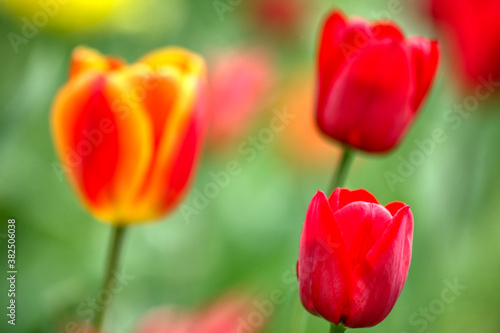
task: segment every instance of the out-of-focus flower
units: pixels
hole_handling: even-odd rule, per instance
[[[408,205],[400,202],[391,203],[384,207],[368,192],[364,190],[351,191],[337,188],[328,200],[323,192],[318,192],[311,201],[307,213],[301,237],[298,263],[299,291],[303,305],[310,313],[324,318],[335,325],[341,323],[350,328],[370,327],[379,323],[389,314],[398,298],[406,280],[411,259],[413,231],[413,217]]]
[[[46,27],[66,31],[79,31],[94,28],[112,17],[118,11],[129,4],[130,0],[0,0],[1,6],[13,14],[18,16],[22,19],[24,24],[28,24],[37,29]]]
[[[116,224],[125,224],[158,218],[173,209],[185,191],[195,167],[208,122],[205,101],[206,97],[205,66],[202,58],[184,49],[172,47],[150,53],[134,64],[128,66],[118,59],[103,56],[96,51],[86,48],[77,48],[73,54],[69,80],[56,96],[53,106],[51,121],[54,143],[61,162],[60,173],[66,173],[79,196],[93,214],[103,220]]]
[[[209,144],[213,148],[220,148],[231,144],[244,136],[255,122],[274,81],[273,61],[271,55],[262,49],[252,49],[248,50],[234,50],[226,52],[216,58],[209,72],[212,112],[212,120],[208,137]]]
[[[324,25],[319,52],[318,70],[319,88],[317,102],[317,121],[320,128],[324,133],[332,138],[355,148],[370,152],[385,152],[393,148],[401,141],[415,117],[433,81],[437,67],[439,53],[437,43],[420,37],[414,37],[406,40],[398,27],[391,23],[372,23],[356,18],[348,20],[339,11],[334,11],[328,17]]]
[[[326,168],[330,170],[334,164],[334,161],[340,157],[340,148],[327,142],[318,130],[313,114],[315,93],[314,88],[314,79],[311,71],[300,70],[290,78],[289,82],[284,88],[279,103],[285,107],[288,113],[295,116],[285,129],[279,136],[279,142],[284,154],[292,160],[294,165],[311,170]]]
[[[182,310],[174,308],[165,308],[156,310],[146,317],[139,326],[137,333],[236,333],[250,331],[256,333],[260,332],[264,327],[269,318],[269,313],[263,313],[262,308],[256,308],[256,300],[247,296],[243,296],[234,294],[230,294],[225,296],[203,309],[199,310]]]
[[[267,31],[272,32],[282,36],[291,36],[296,34],[300,29],[308,11],[309,2],[302,0],[257,0],[251,2],[253,18],[255,22],[259,27],[263,27]]]
[[[453,49],[453,55],[457,55],[458,64],[467,84],[474,87],[484,79],[500,80],[500,22],[499,18],[500,8],[500,0],[484,0],[480,1],[468,0],[430,0],[432,15],[442,28],[444,35],[450,43]]]

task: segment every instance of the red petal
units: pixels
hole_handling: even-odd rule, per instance
[[[375,24],[374,25],[372,29],[375,36],[379,38],[379,39],[388,38],[402,41],[404,40],[404,36],[400,29],[396,25],[391,22],[383,22]]]
[[[353,328],[369,327],[377,324],[385,318],[392,309],[406,281],[411,258],[413,231],[413,216],[408,206],[398,211],[381,237],[368,254],[365,261],[354,272],[355,280],[351,296],[350,311],[346,326]]]
[[[395,216],[398,211],[402,208],[406,206],[406,204],[402,202],[393,202],[388,204],[384,207],[392,214],[390,215]]]
[[[118,79],[113,75],[103,75],[94,72],[83,73],[71,80],[59,93],[53,106],[52,123],[57,150],[64,164],[70,166],[71,181],[91,211],[98,217],[109,222],[129,222],[129,216],[123,211],[127,207],[132,207],[130,200],[134,194],[149,162],[152,143],[151,132],[144,114],[132,103],[128,103],[127,92],[127,81]]]
[[[340,228],[348,251],[351,257],[352,265],[355,268],[357,264],[364,260],[366,255],[378,240],[392,219],[392,215],[382,205],[357,201],[349,204],[334,213],[334,217]]]
[[[55,101],[52,121],[55,141],[61,159],[64,165],[69,166],[73,184],[77,187],[78,191],[87,204],[92,208],[109,209],[109,196],[113,195],[112,184],[118,162],[118,153],[119,149],[117,131],[113,130],[105,135],[100,129],[102,120],[108,119],[111,128],[116,128],[114,114],[104,94],[106,80],[104,76],[95,73],[83,75],[71,81],[60,91]]]
[[[318,121],[323,132],[340,141],[362,150],[373,152],[384,152],[394,147],[399,141],[414,116],[412,107],[409,101],[413,93],[413,85],[408,54],[402,44],[398,42],[384,40],[366,47],[350,62],[344,66],[330,91],[326,108],[327,112],[318,113]]]
[[[346,26],[346,20],[341,12],[335,11],[330,14],[330,15],[325,23],[321,38],[318,63],[319,65],[318,71],[319,75],[319,96],[318,105],[319,109],[322,109],[327,97],[328,91],[332,81],[339,69],[345,61],[345,57],[343,57],[339,51],[341,42],[345,32]]]
[[[335,212],[342,208],[348,204],[353,202],[362,201],[360,202],[374,203],[378,204],[377,199],[370,193],[364,189],[360,189],[351,191],[352,190],[342,188],[338,188],[330,195],[329,202],[333,212]]]
[[[175,206],[182,197],[193,174],[201,149],[203,145],[208,122],[208,114],[206,108],[205,86],[201,85],[195,89],[199,92],[192,113],[187,130],[181,134],[185,137],[179,139],[179,146],[172,158],[172,169],[164,183],[170,186],[165,186],[162,195],[162,205],[161,210],[168,211],[171,207]]]
[[[350,282],[351,269],[347,250],[338,225],[334,218],[326,197],[323,192],[318,192],[311,201],[307,213],[301,237],[299,255],[299,289],[302,302],[305,308],[314,315],[318,315],[337,325],[348,303],[348,293],[350,289]]]
[[[73,128],[74,134],[73,146],[77,149],[80,144],[87,143],[90,148],[90,154],[82,153],[81,173],[83,186],[88,199],[92,201],[106,198],[111,201],[114,194],[112,186],[113,179],[118,161],[118,154],[120,150],[117,130],[105,135],[100,132],[100,124],[104,119],[109,119],[115,128],[116,121],[114,113],[104,94],[105,79],[101,77],[91,89],[91,95],[82,107],[80,114],[75,127]],[[84,133],[91,133],[96,130],[100,133],[98,137],[102,137],[102,142],[93,144],[89,138],[84,135]]]
[[[409,40],[408,43],[412,58],[413,68],[416,83],[415,84],[416,89],[413,104],[413,111],[416,112],[421,104],[429,89],[433,81],[437,69],[439,58],[439,51],[437,41],[431,41],[421,38],[416,37]]]
[[[343,58],[343,62],[352,61],[352,57],[356,56],[360,50],[361,50],[365,47],[373,40],[375,36],[372,30],[371,23],[361,18],[354,18],[349,21],[342,37],[338,56]]]

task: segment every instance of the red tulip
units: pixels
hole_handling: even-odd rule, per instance
[[[404,137],[432,83],[437,68],[439,52],[437,42],[418,37],[406,39],[397,26],[389,22],[373,24],[358,18],[347,20],[339,11],[334,11],[328,18],[324,26],[319,53],[318,73],[319,77],[319,89],[317,103],[317,122],[323,132],[334,139],[358,149],[370,152],[385,152],[395,147]]]
[[[318,192],[309,205],[301,237],[298,267],[300,297],[304,306],[310,313],[324,318],[335,325],[342,323],[347,327],[357,328],[374,326],[383,320],[390,312],[399,296],[407,277],[411,258],[413,230],[413,217],[408,205],[400,202],[391,203],[384,207],[368,192],[364,190],[351,191],[337,188],[328,200],[323,192]]]
[[[484,0],[480,1],[468,0],[431,0],[431,6],[432,14],[436,20],[440,23],[444,33],[454,47],[454,59],[458,54],[458,62],[467,81],[471,86],[475,86],[479,83],[481,78],[485,79],[490,78],[494,80],[500,80],[500,22],[499,18],[500,8],[500,1],[496,0]]]
[[[51,120],[54,141],[58,155],[71,183],[88,209],[96,216],[105,221],[120,225],[154,219],[172,210],[184,194],[194,169],[208,122],[205,106],[205,67],[203,59],[181,48],[167,48],[147,55],[133,65],[127,65],[118,59],[105,57],[93,50],[85,48],[77,48],[73,54],[69,81],[59,92],[54,102]]]

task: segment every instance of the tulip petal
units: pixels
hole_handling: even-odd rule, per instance
[[[330,196],[329,201],[332,211],[335,212],[342,208],[348,204],[358,201],[378,204],[377,200],[372,194],[367,191],[363,189],[354,190],[352,191],[348,189],[341,188],[337,188]]]
[[[119,87],[124,83],[93,71],[79,75],[63,87],[56,98],[53,108],[52,124],[57,150],[63,163],[70,166],[71,181],[90,210],[101,219],[114,223],[124,222],[122,207],[128,205],[124,201],[134,190],[134,186],[142,176],[151,154],[150,130],[143,112],[128,104],[126,114],[118,110],[126,98]]]
[[[122,67],[124,63],[121,59],[115,58],[106,57],[101,54],[97,51],[86,47],[77,47],[72,53],[70,69],[70,78],[73,78],[77,76],[90,70],[95,70],[101,72],[105,72]]]
[[[206,109],[206,104],[205,87],[201,84],[195,91],[199,91],[196,104],[192,107],[193,109],[191,117],[187,125],[187,129],[183,138],[179,139],[179,148],[172,159],[172,167],[169,176],[169,189],[165,188],[161,196],[163,204],[160,209],[165,211],[176,205],[182,197],[193,174],[192,170],[196,165],[202,146],[207,129],[208,119],[208,113]]]
[[[337,57],[339,57],[343,60],[342,65],[353,60],[354,57],[358,55],[359,51],[361,50],[372,42],[375,36],[372,30],[372,28],[369,22],[361,18],[352,18],[349,22],[344,29],[340,46],[337,50]],[[338,68],[337,72],[334,74],[338,74],[338,70],[341,70]]]
[[[96,134],[96,138],[92,139],[100,149],[96,149],[90,140],[83,136],[84,132],[89,134],[90,138],[95,130],[99,131],[101,119],[108,119],[112,125],[113,114],[103,94],[105,83],[104,77],[96,73],[91,73],[77,78],[61,89],[57,96],[53,107],[52,124],[56,148],[62,162],[68,168],[72,185],[76,187],[81,197],[91,209],[102,211],[111,209],[105,197],[111,192],[110,185],[118,163],[118,142],[116,131],[112,131],[104,143],[102,133]],[[95,171],[98,158],[105,158],[107,163],[101,166],[99,172],[93,174],[88,172],[88,168]]]
[[[298,268],[300,294],[303,305],[310,313],[323,317],[329,321],[338,324],[343,315],[348,303],[348,294],[351,282],[351,269],[346,248],[339,226],[335,220],[325,194],[320,191],[315,195],[310,204],[307,212],[301,237]]]
[[[393,202],[388,204],[384,207],[392,214],[390,215],[395,216],[398,211],[402,208],[406,206],[406,204],[402,202]]]
[[[352,266],[354,269],[364,259],[366,255],[378,240],[392,219],[392,215],[382,206],[378,204],[357,201],[349,204],[334,213],[334,217],[338,224],[341,230],[346,246],[351,258]]]
[[[346,27],[346,20],[341,12],[335,11],[330,14],[330,15],[325,23],[320,43],[318,68],[320,79],[318,106],[321,110],[326,102],[328,90],[334,77],[342,65],[345,61],[346,57],[339,52],[344,34],[344,30]]]
[[[382,22],[380,23],[374,24],[372,28],[373,31],[375,36],[380,39],[387,38],[394,40],[398,40],[402,41],[404,40],[404,36],[400,29],[394,24],[390,22]]]
[[[408,45],[412,57],[413,69],[416,81],[415,88],[416,89],[413,104],[413,111],[416,112],[420,106],[430,87],[435,76],[439,60],[439,52],[438,43],[435,41],[430,41],[423,38],[415,37],[408,41]]]
[[[410,65],[406,50],[401,43],[388,40],[383,40],[362,49],[354,59],[344,66],[329,91],[330,91],[326,108],[329,112],[318,112],[318,123],[323,132],[343,142],[363,150],[373,152],[386,151],[394,146],[399,140],[414,116],[413,110],[409,103],[409,96],[413,96],[413,84],[411,80]],[[391,63],[390,67],[378,65],[383,63]]]
[[[178,70],[182,73],[195,75],[204,74],[205,70],[205,65],[203,59],[199,56],[185,49],[178,47],[167,47],[150,53],[141,58],[138,62],[147,65],[154,71],[161,73],[163,68],[168,67],[176,68]]]
[[[172,50],[168,49],[145,57],[134,69],[136,77],[135,82],[149,82],[140,101],[147,111],[154,130],[154,144],[155,150],[147,175],[144,180],[142,190],[138,193],[137,200],[134,210],[152,218],[166,213],[170,208],[175,206],[184,193],[189,180],[204,138],[208,121],[206,109],[205,83],[200,74],[205,71],[200,63],[191,64],[191,60],[197,61],[195,56],[185,51],[176,49]],[[169,66],[161,61],[173,61]]]
[[[352,289],[349,317],[345,325],[352,328],[370,327],[377,324],[385,318],[392,309],[401,291],[406,280],[410,263],[413,233],[413,217],[408,205],[398,211],[380,238],[367,255],[365,261],[357,267],[354,273],[355,284]]]

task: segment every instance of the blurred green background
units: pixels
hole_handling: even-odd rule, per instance
[[[56,159],[51,140],[48,118],[53,97],[66,80],[70,51],[81,43],[132,62],[150,50],[173,44],[183,46],[207,57],[210,73],[215,57],[226,50],[259,48],[272,58],[272,72],[264,79],[272,82],[255,108],[259,108],[240,135],[229,144],[211,143],[206,150],[192,189],[202,190],[213,180],[209,173],[223,171],[229,161],[236,160],[242,169],[199,213],[187,219],[179,210],[161,221],[130,228],[121,263],[134,278],[114,300],[106,324],[116,332],[132,332],[149,309],[165,305],[197,307],[233,289],[257,290],[265,299],[273,289],[284,291],[286,302],[277,306],[264,332],[327,332],[327,323],[308,314],[299,307],[294,272],[301,229],[307,207],[316,190],[326,191],[339,154],[332,142],[315,150],[314,144],[325,145],[301,119],[312,120],[316,43],[322,17],[335,5],[349,14],[374,19],[389,15],[408,33],[434,37],[436,33],[412,1],[401,1],[401,11],[390,13],[388,1],[283,1],[293,8],[284,14],[264,11],[257,0],[243,0],[220,16],[212,0],[104,1],[99,5],[81,0],[72,0],[33,35],[13,47],[10,32],[22,36],[23,17],[31,18],[39,9],[36,1],[6,1],[1,1],[0,37],[0,242],[2,271],[6,271],[7,218],[17,219],[17,325],[10,327],[4,314],[0,324],[0,332],[62,332],[65,322],[80,320],[76,308],[100,288],[111,229],[108,225],[96,221],[84,210],[65,180],[59,180],[51,165]],[[451,65],[454,55],[444,50],[437,82],[407,138],[397,150],[386,156],[359,155],[346,184],[350,188],[366,188],[383,203],[399,200],[410,205],[415,217],[413,257],[408,280],[393,311],[379,326],[358,332],[500,332],[500,189],[500,102],[495,96],[488,99],[458,125],[447,120],[444,115],[466,99]],[[267,143],[250,159],[236,148],[268,126],[274,110],[286,110],[299,116]],[[447,139],[434,145],[431,152],[391,189],[386,177],[388,172],[394,173],[419,147],[416,142],[432,138],[432,131],[441,128]],[[439,307],[442,292],[455,280],[466,288],[451,302]],[[3,310],[7,306],[7,284],[5,277],[0,284]],[[195,195],[193,190],[184,203],[191,204]],[[418,311],[431,307],[429,318]]]

